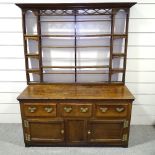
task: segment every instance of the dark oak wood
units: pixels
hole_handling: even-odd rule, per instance
[[[75,99],[92,99],[96,100],[98,99],[102,99],[115,100],[113,99],[121,100],[126,99],[130,100],[134,100],[134,98],[126,86],[122,85],[115,85],[87,84],[54,84],[48,85],[50,84],[46,85],[30,85],[19,95],[17,99],[20,101],[20,100],[33,99]]]
[[[39,145],[49,146],[47,145],[53,146],[57,144],[57,146],[105,146],[109,145],[122,146],[127,146],[128,142],[131,112],[132,102],[135,98],[133,96],[126,87],[122,85],[108,85],[74,84],[54,84],[52,85],[32,85],[28,86],[18,98],[20,102],[22,119],[23,121],[23,127],[26,146],[41,146]]]
[[[20,4],[15,4],[22,9],[23,35],[25,60],[25,64],[27,81],[28,86],[18,97],[17,99],[20,103],[23,131],[25,146],[105,146],[119,146],[128,147],[132,102],[134,101],[134,97],[125,85],[126,60],[127,52],[128,32],[129,8],[137,3],[65,3],[45,4],[41,3],[37,4],[31,3],[18,3]],[[53,66],[43,65],[42,61],[44,48],[59,48],[63,49],[72,48],[74,53],[74,66]],[[109,57],[109,65],[103,65],[81,66],[76,63],[79,61],[77,54],[79,48],[108,48],[110,57]],[[47,22],[72,22],[74,25],[74,33],[69,35],[59,34],[42,34],[42,23]],[[90,34],[77,34],[77,22],[100,22],[100,24],[107,22],[111,24],[111,32]],[[44,81],[44,74],[74,74],[74,83],[48,83]],[[77,74],[99,74],[108,75],[108,81],[101,80],[97,82],[79,83]],[[42,45],[42,40],[45,39],[52,38],[62,38],[67,37],[73,39],[74,45],[70,46],[64,45],[60,46],[54,45]],[[119,10],[124,10],[126,19],[125,32],[121,33],[115,33],[115,16]],[[26,22],[26,11],[31,11],[36,18],[37,28],[37,34],[27,33]],[[107,38],[111,41],[109,45],[83,45],[79,45],[78,42],[80,38],[84,39]],[[125,39],[124,51],[121,54],[114,50],[114,41],[117,39]],[[42,16],[71,16],[73,17],[72,21],[68,20],[55,20],[49,19],[42,22]],[[33,53],[28,52],[28,40],[37,43],[38,50]],[[109,17],[109,19],[97,19],[93,18],[85,19],[78,19],[77,16],[103,16],[101,15]],[[113,67],[113,61],[115,58],[124,60],[122,68]],[[29,58],[37,60],[40,67],[36,68],[29,68]],[[119,73],[122,74],[122,81],[112,81],[112,76]],[[30,78],[30,74],[39,76],[39,80],[33,81]],[[51,70],[47,72],[44,70],[62,68],[62,70]],[[95,72],[90,69],[104,69]],[[84,69],[87,68],[87,71],[79,71],[79,69]],[[67,69],[65,73],[63,69]]]
[[[98,8],[129,8],[136,4],[136,2],[128,3],[123,3],[117,2],[119,3],[37,3],[39,4],[35,3],[16,3],[16,5],[23,9],[55,9],[53,8],[58,9],[64,8],[69,9],[73,9],[78,8],[76,9],[91,8],[93,9]]]

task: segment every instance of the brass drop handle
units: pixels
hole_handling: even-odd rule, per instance
[[[88,132],[89,136],[91,133],[91,131],[89,129]]]
[[[87,107],[85,108],[81,107],[80,110],[83,114],[84,113],[88,112],[88,108]]]
[[[52,112],[53,110],[53,108],[51,107],[45,107],[44,110],[48,113]]]
[[[64,111],[68,113],[70,113],[72,111],[72,107],[64,107]]]
[[[31,113],[34,113],[35,112],[37,108],[35,107],[28,107],[28,111]]]
[[[123,107],[117,107],[116,110],[118,112],[122,112],[126,109]]]
[[[104,113],[109,109],[106,107],[101,107],[100,110],[103,114]]]
[[[64,130],[62,128],[61,133],[62,134],[64,134]]]

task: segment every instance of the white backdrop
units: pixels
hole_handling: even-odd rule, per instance
[[[155,124],[155,59],[155,29],[154,31],[155,23],[155,0],[138,0],[139,3],[132,7],[131,9],[129,27],[129,39],[128,54],[127,65],[126,84],[132,92],[136,98],[133,106],[132,119],[132,124],[147,124],[145,125]],[[34,1],[14,0],[10,0],[2,1],[0,0],[0,123],[16,123],[21,122],[20,117],[19,105],[16,99],[18,95],[26,86],[26,81],[24,68],[24,54],[23,50],[21,16],[21,10],[13,3],[22,2],[20,3],[29,2],[36,2]],[[126,0],[118,0],[114,0],[110,2],[129,2]],[[67,0],[64,2],[78,2],[74,0]],[[82,1],[80,2],[96,2],[92,0]],[[54,0],[53,2],[63,2],[65,1],[59,0]],[[37,2],[44,2],[46,1],[37,0]],[[97,2],[105,2],[105,1],[98,0]],[[50,0],[45,2],[52,2]]]

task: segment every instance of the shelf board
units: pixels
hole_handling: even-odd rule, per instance
[[[101,72],[103,73],[99,72],[94,73],[96,72],[76,72],[77,76],[79,74],[110,74],[105,72],[106,73]],[[48,72],[46,73],[42,73],[45,74],[76,74],[73,72]]]
[[[87,34],[89,35],[85,34],[85,35],[78,34],[76,35],[24,35],[25,39],[38,40],[39,40],[39,37],[48,37],[46,38],[51,37],[57,37],[55,38],[60,37],[109,37],[113,36],[115,38],[113,39],[120,38],[124,38],[128,35],[124,34],[112,34],[114,35],[110,34]]]
[[[76,20],[76,22],[109,22],[112,20]],[[67,21],[59,20],[60,21],[56,20],[51,21],[53,20],[50,21],[49,19],[49,21],[47,20],[45,21],[39,21],[42,22],[75,22],[74,20],[70,21],[72,20],[65,20]]]
[[[102,66],[42,66],[42,68],[109,68],[109,65],[104,65]]]
[[[112,56],[115,57],[124,57],[126,55],[123,53],[113,53]]]
[[[76,34],[78,35],[41,35],[41,37],[107,37],[114,36],[114,38],[123,38],[127,36],[126,34],[113,34],[115,35],[107,34],[98,34],[84,35],[80,35]]]
[[[110,48],[110,46],[76,46],[76,48]],[[75,46],[42,46],[42,48],[75,48]]]
[[[27,69],[26,71],[30,73],[40,74],[40,70],[38,69]]]
[[[25,55],[27,56],[25,57],[37,58],[38,59],[39,58],[39,54],[30,53]]]
[[[39,35],[24,35],[25,40],[30,39],[30,40],[34,40],[38,41],[39,39]]]
[[[125,69],[121,68],[114,68],[110,71],[114,74],[117,73],[122,73],[126,70]]]

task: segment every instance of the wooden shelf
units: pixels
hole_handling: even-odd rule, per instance
[[[122,73],[126,70],[125,69],[121,68],[114,68],[110,71],[114,74],[115,73]]]
[[[80,74],[110,74],[105,72],[100,73],[102,72],[78,72],[77,70],[77,75]],[[45,74],[76,74],[73,72],[44,72],[46,73],[42,73]]]
[[[26,57],[35,58],[39,59],[39,54],[35,54],[31,53],[30,54],[26,54]]]
[[[42,66],[42,68],[109,68],[109,66],[107,65],[103,65],[105,66]]]
[[[25,40],[29,39],[32,40],[38,41],[39,39],[39,35],[24,35]]]
[[[124,53],[114,53],[112,54],[113,58],[122,57],[126,56],[125,55]]]
[[[76,22],[110,22],[112,20],[77,20]],[[59,20],[55,20],[51,21],[53,20],[49,21],[48,20],[44,21],[39,21],[42,22],[74,22],[76,21],[71,20],[73,21],[67,20],[65,21],[61,20],[57,21]]]
[[[38,39],[39,36],[42,37],[48,37],[46,38],[51,37],[109,37],[107,36],[111,37],[112,36],[116,38],[125,38],[126,36],[126,34],[112,34],[114,35],[108,34],[97,34],[83,35],[77,35],[79,34],[75,35],[55,35],[57,34],[53,35],[25,35],[25,39],[39,40]]]
[[[76,48],[110,48],[110,46],[76,46]],[[75,46],[42,46],[42,48],[75,48]]]
[[[29,73],[33,73],[40,74],[40,70],[38,69],[27,69],[26,71]]]

